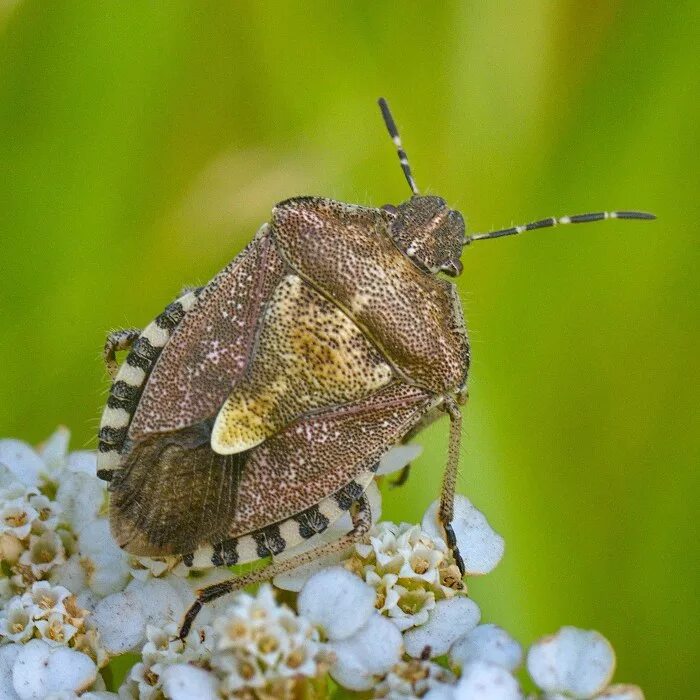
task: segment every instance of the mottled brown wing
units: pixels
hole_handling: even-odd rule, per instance
[[[268,226],[264,226],[254,240],[204,288],[192,310],[186,315],[161,353],[149,378],[130,426],[129,435],[132,440],[140,440],[151,434],[178,430],[214,416],[246,367],[267,299],[284,274],[285,264],[280,257],[271,238]]]
[[[382,455],[405,435],[424,413],[437,403],[434,396],[420,389],[395,381],[364,399],[298,419],[251,451],[242,471],[238,487],[239,501],[227,534],[233,537],[279,522],[312,506],[345,486],[356,476],[374,468]]]
[[[396,382],[383,388],[368,398],[297,420],[253,450],[228,456],[213,452],[209,444],[210,422],[170,434],[152,436],[136,446],[111,483],[110,517],[113,535],[122,547],[131,553],[148,556],[191,553],[201,546],[256,531],[300,513],[342,489],[356,477],[374,468],[382,454],[403,437],[436,402],[433,396],[421,390]]]
[[[113,536],[120,546],[130,553],[145,556],[159,556],[191,552],[201,543],[215,542],[223,539],[237,507],[238,482],[245,457],[241,455],[221,456],[210,449],[210,423],[206,422],[173,433],[151,436],[134,446],[121,469],[116,471],[110,485],[110,519]]]

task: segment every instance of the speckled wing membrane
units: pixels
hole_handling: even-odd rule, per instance
[[[121,546],[134,553],[151,556],[180,553],[188,564],[242,563],[277,553],[324,530],[358,499],[371,480],[375,467],[388,445],[396,443],[436,402],[432,394],[396,381],[362,400],[299,418],[255,449],[237,455],[217,455],[207,444],[208,429],[189,428],[173,435],[171,451],[163,450],[162,439],[140,442],[112,483],[112,528]]]

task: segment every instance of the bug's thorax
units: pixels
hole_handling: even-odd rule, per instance
[[[345,313],[383,354],[396,370],[400,379],[440,395],[456,391],[463,384],[468,366],[468,346],[461,309],[454,285],[430,272],[403,250],[402,230],[414,222],[412,240],[420,257],[431,265],[447,265],[461,246],[464,220],[456,218],[438,197],[416,197],[393,210],[370,209],[319,198],[299,198],[280,203],[273,212],[271,224],[274,240],[281,255],[304,280]],[[430,247],[430,227],[443,240],[443,244]],[[420,217],[424,232],[416,229]],[[458,240],[458,245],[450,244],[450,236]]]

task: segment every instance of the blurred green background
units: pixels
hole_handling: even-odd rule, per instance
[[[462,210],[475,231],[546,217],[606,208],[644,208],[660,216],[656,223],[615,222],[545,231],[476,245],[466,251],[460,286],[474,346],[470,402],[467,408],[461,486],[507,540],[506,558],[494,573],[470,586],[487,620],[501,623],[525,643],[566,623],[601,630],[619,653],[617,679],[638,682],[651,698],[689,698],[697,691],[698,249],[698,3],[537,1],[514,3],[329,3],[27,2],[0,2],[0,318],[0,433],[38,441],[63,422],[73,429],[74,447],[95,446],[94,434],[108,382],[99,357],[107,329],[148,323],[185,284],[204,283],[246,244],[275,202],[296,194],[317,194],[369,205],[403,201],[409,194],[374,101],[384,94],[392,105],[419,185]],[[389,493],[384,514],[415,521],[438,492],[447,426],[438,423],[421,439],[427,448],[406,488]]]

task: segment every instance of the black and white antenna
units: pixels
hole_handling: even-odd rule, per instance
[[[531,230],[552,227],[559,225],[585,223],[613,219],[634,219],[649,220],[656,219],[655,214],[637,211],[613,211],[611,212],[600,212],[559,217],[552,217],[523,225],[482,233],[476,233],[465,237],[464,242],[465,246],[477,240],[483,240],[518,234]]]
[[[412,175],[411,170],[406,153],[403,148],[400,136],[388,105],[384,98],[379,98],[378,103],[387,129],[396,147],[402,169],[413,194],[418,195],[419,191]]]

